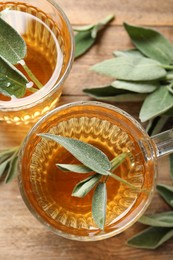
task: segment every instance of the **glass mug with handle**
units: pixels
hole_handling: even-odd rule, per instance
[[[63,11],[54,0],[44,0],[40,1],[24,0],[2,0],[0,3],[1,18],[15,29],[23,38],[26,44],[27,48],[25,57],[20,61],[14,65],[20,71],[25,75],[29,83],[24,96],[20,97],[5,95],[0,92],[0,121],[4,121],[8,123],[17,124],[26,124],[35,122],[40,117],[48,111],[55,107],[61,95],[62,90],[62,86],[70,71],[73,62],[74,50],[74,40],[72,28],[67,17]],[[30,77],[30,70],[36,79]],[[34,84],[31,89],[31,83]]]
[[[20,150],[19,157],[19,172],[18,179],[20,191],[24,201],[33,215],[43,224],[58,235],[71,239],[83,241],[95,241],[111,237],[120,233],[129,227],[139,219],[150,204],[155,187],[157,175],[157,162],[158,158],[169,153],[173,152],[173,131],[171,130],[150,138],[140,124],[131,116],[122,110],[114,106],[100,102],[88,101],[82,102],[82,101],[64,105],[53,110],[44,116],[35,124],[26,137]],[[93,191],[91,191],[83,198],[78,198],[70,196],[75,185],[87,177],[86,175],[72,172],[63,172],[55,166],[57,163],[68,164],[76,163],[75,159],[67,150],[57,143],[51,140],[43,138],[38,135],[41,133],[48,133],[77,139],[93,145],[101,150],[107,155],[110,160],[122,152],[130,153],[130,157],[128,158],[117,168],[115,173],[131,184],[135,185],[138,189],[134,189],[121,182],[108,177],[107,184],[107,196],[106,219],[104,230],[99,229],[97,225],[93,221],[91,209]],[[148,192],[139,192],[139,189],[147,191]]]

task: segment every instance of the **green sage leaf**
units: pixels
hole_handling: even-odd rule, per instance
[[[5,182],[7,183],[11,181],[17,174],[17,168],[18,160],[18,156],[15,155],[12,159],[9,164],[9,168],[6,175]]]
[[[99,31],[103,29],[106,25],[112,21],[115,17],[114,15],[110,15],[108,16],[101,21],[93,27],[92,32],[91,30],[91,34],[92,38],[96,38],[97,35]]]
[[[157,190],[163,199],[172,207],[173,207],[173,187],[171,186],[170,186],[163,184],[159,184],[156,186]]]
[[[142,122],[144,122],[153,118],[157,116],[162,114],[168,110],[173,107],[173,97],[165,86],[160,86],[162,87],[157,88],[157,90],[147,96],[141,108],[139,117]]]
[[[166,123],[168,119],[168,117],[164,115],[160,115],[162,116],[159,116],[153,119],[149,120],[149,121],[146,128],[147,133],[151,136],[155,135],[161,132],[161,131]]]
[[[81,28],[79,27],[74,30],[78,32],[75,36],[75,58],[76,58],[87,52],[94,44],[95,43],[98,32],[104,28],[114,17],[113,15],[110,15],[98,23],[93,25],[82,26]]]
[[[139,93],[150,93],[154,91],[159,86],[159,82],[153,82],[155,81],[147,82],[139,82],[127,81],[117,80],[113,82],[112,81],[111,86],[112,86],[116,88],[121,89],[127,90]]]
[[[128,245],[136,248],[155,249],[159,247],[161,245],[168,240],[173,237],[173,229],[171,228],[154,227],[150,227],[148,228],[134,236],[127,241],[127,243]]]
[[[91,190],[91,188],[92,190],[97,183],[98,183],[102,176],[99,174],[95,174],[82,181],[77,184],[74,188],[72,192],[72,196],[82,198],[88,194]]]
[[[63,171],[68,171],[78,173],[85,173],[83,174],[88,173],[93,171],[89,168],[83,165],[69,164],[56,164],[57,167]]]
[[[128,154],[126,153],[122,153],[118,155],[113,159],[111,161],[111,171],[113,171],[117,168],[124,162],[127,157]]]
[[[83,164],[89,168],[93,171],[99,173],[103,175],[108,175],[108,171],[111,167],[111,164],[108,158],[102,151],[90,144],[81,141],[76,139],[61,136],[50,134],[46,133],[48,134],[39,134],[41,137],[50,139],[60,144],[61,145]]]
[[[166,70],[162,68],[160,63],[154,60],[142,57],[125,56],[121,56],[121,57],[114,58],[112,59],[106,60],[91,67],[91,70],[95,71],[95,72],[103,74],[112,77],[122,80],[133,81],[147,81],[160,79],[165,77],[166,75]]]
[[[90,96],[98,100],[110,101],[117,102],[136,102],[145,100],[146,94],[137,94],[136,92],[119,89],[116,89],[116,88],[109,85],[107,86],[105,86],[96,88],[92,88],[84,89],[83,92],[84,92]]]
[[[138,221],[143,224],[152,226],[161,227],[173,227],[173,211],[168,211],[170,212],[167,212],[155,214],[148,216],[143,215]]]
[[[113,55],[117,57],[126,56],[131,56],[135,57],[133,56],[138,57],[145,57],[139,50],[135,49],[128,49],[130,50],[120,51],[115,51],[114,50]]]
[[[80,56],[89,50],[94,43],[95,41],[95,39],[91,37],[91,31],[89,30],[87,31],[82,31],[76,34],[75,37],[75,58],[79,57]]]
[[[124,22],[124,26],[132,41],[136,48],[141,51],[144,55],[150,58],[158,61],[162,63],[163,64],[169,64],[172,62],[173,58],[173,45],[162,35],[159,32],[152,29],[130,25]]]
[[[26,46],[25,42],[15,29],[14,29],[7,23],[1,18],[0,19],[0,47],[1,45],[0,51],[0,55],[2,56],[11,63],[13,64],[17,64],[16,63],[24,58],[26,54]]]
[[[26,85],[28,82],[28,81],[24,75],[11,64],[6,60],[2,57],[0,55],[0,93],[4,94],[2,95],[11,96],[13,95],[18,98],[24,96],[26,89]]]
[[[106,212],[107,198],[106,183],[104,183],[100,182],[97,186],[94,193],[92,200],[92,215],[95,222],[99,228],[103,230],[105,225],[106,217]]]
[[[2,177],[5,172],[6,169],[9,162],[7,159],[5,162],[4,160],[4,162],[0,164],[0,179]]]

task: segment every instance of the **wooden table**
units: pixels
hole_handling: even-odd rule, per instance
[[[134,234],[145,227],[138,223],[123,233],[115,237],[103,241],[93,242],[84,242],[70,241],[55,235],[47,230],[33,217],[24,204],[21,198],[16,180],[7,185],[0,183],[0,260],[9,260],[13,259],[20,260],[27,260],[34,259],[39,260],[48,259],[68,260],[103,259],[107,260],[120,259],[143,259],[151,260],[158,259],[170,259],[173,254],[173,245],[171,240],[166,243],[158,249],[154,251],[134,249],[125,245],[125,241]],[[164,1],[160,0],[147,0],[143,1],[139,0],[102,0],[98,1],[90,0],[86,1],[82,0],[59,0],[58,2],[65,11],[73,25],[83,25],[93,23],[112,13],[116,14],[116,19],[104,32],[98,40],[97,43],[86,55],[75,61],[69,77],[64,86],[63,94],[60,104],[66,103],[79,100],[89,100],[89,97],[85,96],[81,89],[91,86],[101,85],[109,82],[109,78],[99,76],[89,70],[90,66],[104,59],[112,57],[112,51],[120,49],[126,49],[132,47],[129,38],[122,25],[123,21],[134,24],[150,26],[157,29],[173,42],[173,0],[168,0]],[[16,127],[0,123],[0,150],[13,146],[18,145],[27,132],[29,127],[24,126]],[[159,161],[159,169],[158,182],[170,184],[169,173],[169,162],[167,156]],[[147,212],[152,213],[164,211],[170,209],[156,193]],[[130,104],[128,103],[116,104],[137,118],[141,104],[136,103]]]

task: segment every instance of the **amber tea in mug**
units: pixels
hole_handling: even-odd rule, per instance
[[[151,200],[154,190],[157,173],[157,157],[173,151],[173,134],[172,130],[165,134],[151,138],[147,134],[138,122],[128,114],[120,109],[104,103],[103,102],[77,102],[65,105],[55,109],[44,116],[38,121],[28,134],[20,151],[19,160],[19,185],[22,196],[28,208],[37,219],[58,235],[75,240],[90,241],[98,240],[110,237],[120,233],[136,222],[145,211]],[[104,231],[99,229],[93,220],[91,209],[93,190],[88,193],[84,198],[77,198],[71,196],[74,186],[88,176],[79,173],[63,172],[56,167],[56,163],[69,164],[74,164],[78,162],[64,147],[51,140],[39,137],[38,133],[49,133],[78,139],[91,144],[103,151],[107,155],[110,160],[122,152],[128,153],[131,155],[113,172],[140,189],[134,189],[111,178],[107,179],[107,210],[105,227]],[[161,145],[163,137],[167,137],[170,142],[170,147]],[[148,192],[140,192],[141,189]]]

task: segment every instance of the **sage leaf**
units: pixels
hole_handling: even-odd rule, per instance
[[[50,139],[60,144],[61,145],[83,164],[89,168],[93,171],[99,173],[103,175],[108,175],[108,171],[111,167],[111,164],[108,158],[102,151],[90,144],[81,141],[77,139],[70,138],[51,134],[46,133],[48,134],[39,134],[41,137]]]
[[[100,229],[104,230],[105,223],[106,219],[106,214],[107,196],[106,183],[100,182],[97,186],[94,193],[92,200],[92,215],[95,222]]]
[[[110,15],[108,16],[101,21],[93,27],[92,32],[91,30],[91,34],[92,38],[96,38],[97,35],[100,30],[101,30],[109,23],[115,18],[114,15]]]
[[[173,237],[173,229],[171,228],[154,227],[150,227],[148,228],[134,236],[127,241],[127,243],[128,245],[136,248],[155,249],[159,247],[161,245],[168,240]]]
[[[138,190],[141,192],[143,191],[148,192],[146,190],[142,190],[129,182],[122,178],[117,175],[110,172],[109,171],[109,176],[110,176],[121,183],[122,183],[133,189]]]
[[[102,176],[99,174],[95,174],[82,181],[77,184],[74,188],[72,192],[72,196],[82,198],[88,194],[94,186],[98,183]]]
[[[139,50],[135,49],[128,49],[130,50],[120,51],[115,51],[114,50],[113,55],[117,57],[126,56],[131,56],[135,57],[133,56],[141,57],[145,57]]]
[[[7,96],[11,96],[13,95],[18,98],[23,97],[26,91],[26,85],[28,82],[28,81],[24,75],[11,64],[1,56],[0,57],[0,93]]]
[[[83,165],[69,164],[56,164],[57,167],[63,171],[68,171],[78,173],[85,173],[83,174],[88,173],[93,171],[89,168]]]
[[[111,171],[112,171],[119,167],[125,160],[127,156],[127,153],[122,153],[118,155],[113,159],[111,161]]]
[[[136,102],[145,100],[146,94],[138,94],[132,91],[129,91],[120,89],[116,89],[116,88],[109,85],[107,86],[106,86],[94,88],[83,89],[83,92],[96,99],[105,101],[122,102]]]
[[[6,175],[5,182],[6,183],[8,183],[16,176],[17,172],[18,156],[14,156],[10,162],[9,164],[9,168]]]
[[[153,118],[157,116],[162,114],[168,110],[173,107],[173,97],[165,86],[160,86],[157,90],[147,96],[141,108],[139,116],[142,123]]]
[[[172,62],[173,58],[173,45],[162,35],[157,31],[152,29],[141,27],[134,26],[126,23],[124,23],[124,26],[132,41],[136,48],[141,51],[144,55],[150,58],[158,61],[163,64],[169,64]]]
[[[125,56],[121,56],[121,57],[114,58],[112,59],[106,60],[91,67],[91,71],[92,70],[98,73],[122,80],[133,81],[147,81],[160,79],[165,77],[166,75],[166,70],[162,68],[160,63],[154,60],[142,57]]]
[[[143,224],[152,226],[161,227],[173,227],[173,211],[169,211],[169,212],[160,213],[151,215],[152,216],[147,216],[143,215],[138,221]]]
[[[168,88],[168,92],[169,90],[172,95],[173,93],[173,87],[172,83],[166,87]]]
[[[0,179],[2,177],[9,162],[7,159],[5,162],[4,160],[4,162],[0,164]]]
[[[139,82],[127,81],[117,80],[113,82],[112,81],[111,86],[112,86],[116,88],[121,89],[127,90],[139,93],[150,93],[154,91],[159,86],[159,82],[154,81],[148,82]]]
[[[95,39],[91,37],[91,31],[89,30],[87,31],[81,31],[75,35],[75,58],[76,58],[80,56],[89,50],[94,43],[95,41]]]
[[[170,163],[170,175],[173,182],[173,154],[171,154],[169,155]]]
[[[113,15],[109,15],[109,16],[105,18],[97,24],[84,26],[76,28],[75,31],[79,32],[75,35],[75,58],[77,58],[89,50],[94,44],[95,43],[98,32],[104,28],[114,17]]]
[[[155,117],[154,119],[149,120],[149,121],[146,128],[147,133],[151,136],[155,135],[161,132],[162,129],[166,123],[168,119],[168,117],[164,115],[160,115],[162,116]]]
[[[14,29],[6,22],[1,18],[0,19],[0,47],[1,45],[0,51],[0,55],[2,56],[11,63],[13,64],[17,64],[16,63],[24,58],[26,54],[26,46],[25,42],[15,29]]]
[[[163,184],[159,184],[156,186],[157,190],[163,199],[172,207],[173,207],[173,187],[171,186],[170,186]]]

